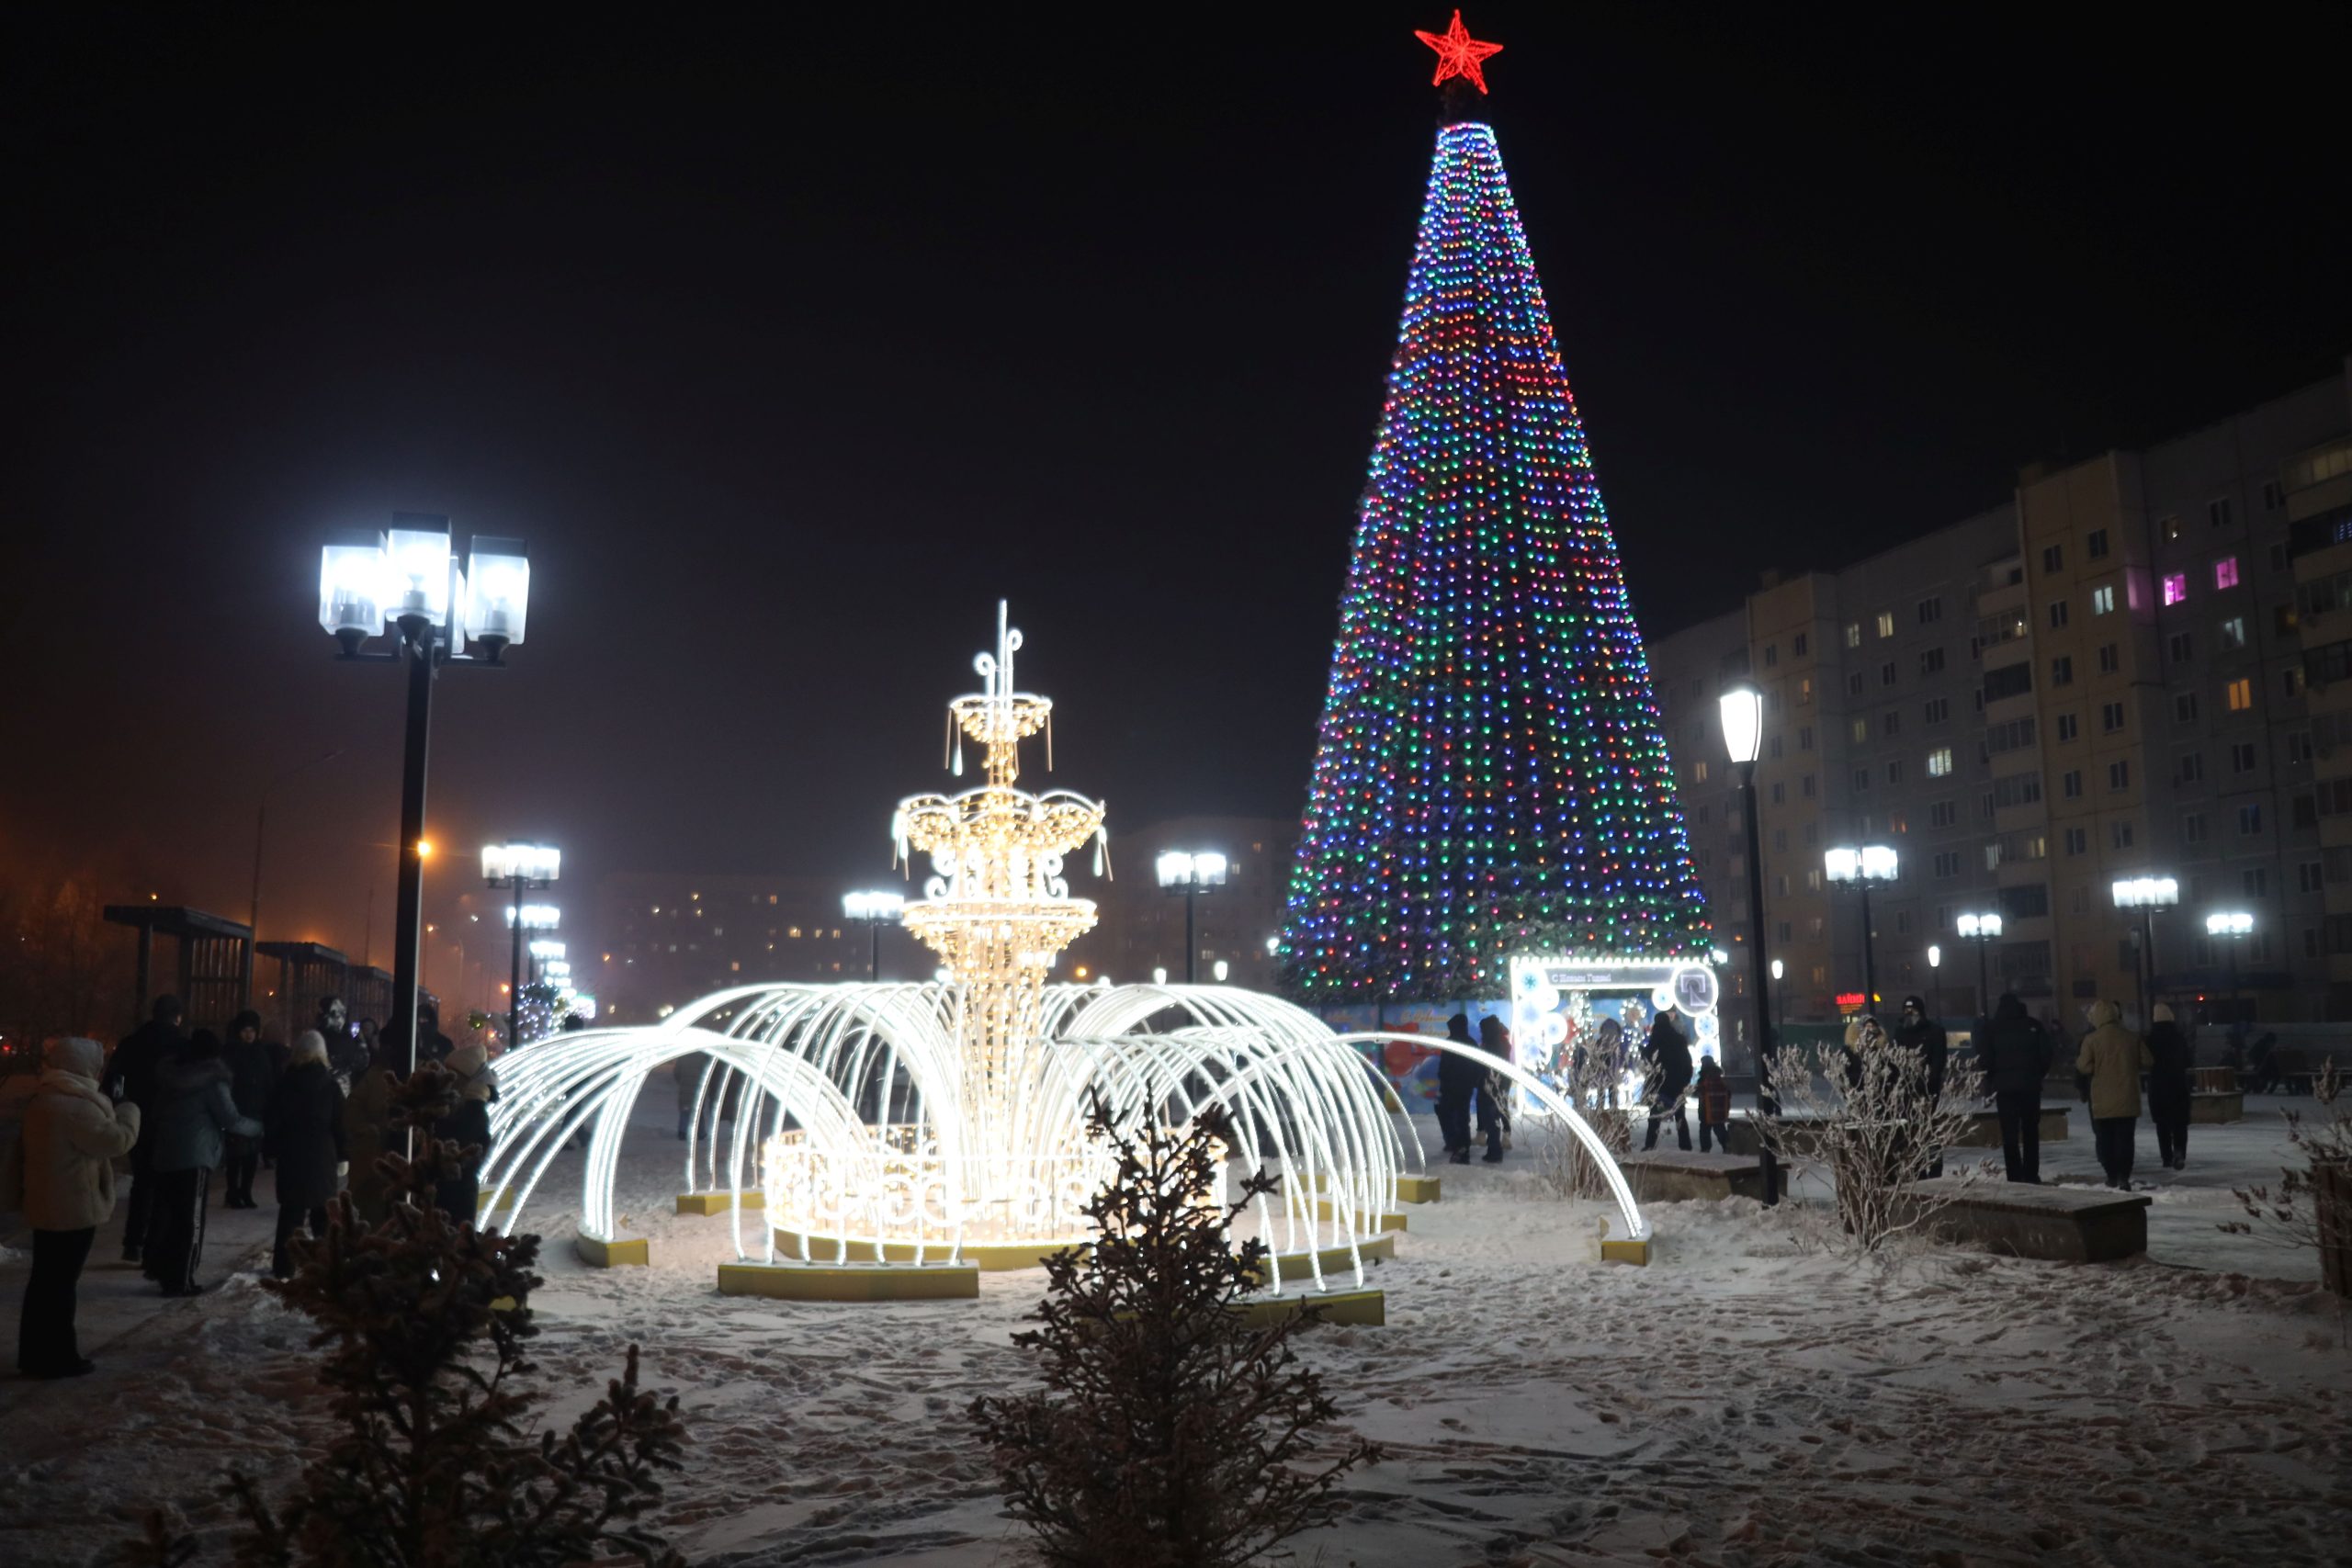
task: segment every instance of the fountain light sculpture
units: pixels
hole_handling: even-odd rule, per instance
[[[707,996],[651,1026],[566,1034],[504,1056],[482,1187],[519,1215],[571,1137],[588,1136],[578,1224],[582,1251],[608,1261],[622,1242],[614,1191],[621,1136],[648,1076],[691,1053],[704,1056],[684,1161],[686,1191],[726,1194],[739,1258],[773,1264],[976,1263],[983,1269],[1023,1267],[1090,1238],[1082,1206],[1111,1173],[1109,1154],[1087,1129],[1097,1102],[1121,1128],[1184,1123],[1212,1106],[1227,1113],[1236,1160],[1279,1179],[1251,1207],[1256,1231],[1272,1254],[1268,1290],[1361,1283],[1366,1258],[1386,1254],[1398,1177],[1423,1164],[1418,1139],[1358,1044],[1425,1036],[1339,1035],[1297,1006],[1231,986],[1047,985],[1059,952],[1096,922],[1092,903],[1069,896],[1063,857],[1092,843],[1097,874],[1108,873],[1103,806],[1073,793],[1018,788],[1021,742],[1044,734],[1050,768],[1051,702],[1014,685],[1020,636],[1001,604],[996,650],[975,659],[984,689],[950,703],[949,766],[960,774],[965,741],[983,750],[984,783],[957,795],[921,795],[900,803],[892,829],[898,861],[928,853],[935,872],[901,919],[943,962],[942,978],[924,984],[752,984]],[[1557,1093],[1527,1070],[1470,1050],[1581,1139],[1611,1179],[1630,1238],[1648,1231],[1602,1143]]]

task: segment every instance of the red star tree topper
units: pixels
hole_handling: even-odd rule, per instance
[[[1460,11],[1456,8],[1448,31],[1442,35],[1416,29],[1416,37],[1437,52],[1440,60],[1431,85],[1436,85],[1455,75],[1467,79],[1483,95],[1488,91],[1483,77],[1482,62],[1501,51],[1502,45],[1474,39],[1464,28]]]

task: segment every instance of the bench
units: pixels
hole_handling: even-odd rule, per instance
[[[2237,1122],[2244,1119],[2244,1094],[2238,1090],[2218,1091],[2193,1090],[2190,1099],[2190,1123],[2217,1124]]]
[[[1625,1155],[1618,1162],[1638,1201],[1715,1201],[1738,1196],[1761,1201],[1765,1194],[1762,1162],[1753,1155],[1721,1154],[1662,1149]]]
[[[1984,1109],[1971,1112],[1969,1124],[1953,1142],[1951,1146],[1972,1148],[1998,1148],[2002,1145],[1997,1110]],[[2068,1137],[2068,1119],[2070,1107],[2044,1102],[2041,1107],[2039,1137],[2041,1142],[2065,1141]]]
[[[1949,1177],[1917,1182],[1911,1190],[1923,1195],[1959,1194],[1929,1217],[1928,1229],[1945,1239],[1982,1243],[1997,1252],[2023,1258],[2070,1262],[2108,1262],[2145,1253],[2150,1196],[2109,1190],[1966,1180]]]

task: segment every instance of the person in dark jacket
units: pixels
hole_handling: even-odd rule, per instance
[[[306,1224],[313,1240],[323,1236],[329,1222],[329,1206],[341,1184],[341,1170],[348,1157],[343,1119],[343,1093],[333,1074],[326,1042],[317,1030],[306,1030],[295,1039],[287,1069],[273,1089],[265,1118],[265,1144],[274,1163],[278,1208],[272,1259],[273,1276],[284,1280],[293,1272],[289,1247],[296,1231]]]
[[[1711,1143],[1728,1155],[1728,1120],[1731,1105],[1731,1093],[1719,1062],[1711,1055],[1702,1062],[1696,1081],[1695,1098],[1698,1110],[1700,1152],[1710,1152]]]
[[[345,1001],[338,996],[331,994],[319,998],[313,1027],[327,1043],[329,1066],[347,1093],[351,1085],[366,1071],[371,1058],[369,1048],[349,1023]]]
[[[2153,1009],[2153,1021],[2144,1040],[2153,1066],[2147,1077],[2149,1111],[2155,1127],[2161,1161],[2168,1169],[2185,1169],[2187,1137],[2191,1108],[2191,1075],[2194,1051],[2168,1005],[2159,1003]]]
[[[421,1065],[425,1062],[447,1063],[455,1049],[454,1042],[439,1029],[437,1002],[426,998],[419,1002],[416,1038],[416,1062]]]
[[[157,1181],[156,1212],[146,1269],[168,1295],[197,1295],[203,1288],[194,1277],[200,1263],[210,1174],[223,1162],[227,1135],[256,1137],[264,1131],[259,1121],[239,1115],[230,1087],[233,1075],[224,1057],[222,1041],[209,1031],[198,1030],[177,1058],[164,1065],[157,1073],[161,1099],[151,1159]]]
[[[2014,993],[1999,997],[1993,1015],[1976,1024],[1977,1054],[1988,1091],[1995,1100],[2002,1137],[2007,1181],[2039,1185],[2039,1129],[2042,1087],[2054,1055],[2051,1036],[2040,1023],[2030,1017],[2022,1001]]]
[[[1479,1080],[1476,1089],[1477,1128],[1487,1142],[1483,1163],[1500,1163],[1506,1151],[1505,1138],[1509,1119],[1505,1089],[1499,1075],[1490,1068]],[[1488,1015],[1479,1021],[1479,1042],[1482,1049],[1505,1063],[1512,1060],[1512,1048],[1508,1029],[1498,1016]]]
[[[258,1121],[265,1117],[277,1072],[269,1049],[260,1039],[261,1020],[257,1012],[245,1010],[232,1019],[223,1055],[232,1071],[231,1095],[241,1116]],[[232,1134],[228,1138],[224,1167],[224,1206],[232,1209],[258,1208],[251,1188],[261,1159],[261,1139]]]
[[[1688,1042],[1676,1022],[1677,1010],[1670,1007],[1657,1011],[1641,1054],[1647,1066],[1650,1110],[1644,1150],[1656,1147],[1661,1122],[1670,1111],[1674,1119],[1680,1149],[1687,1151],[1692,1147],[1689,1123],[1683,1100],[1692,1077],[1692,1062]]]
[[[167,995],[154,999],[149,1021],[120,1042],[106,1067],[105,1093],[118,1103],[129,1101],[141,1111],[141,1130],[130,1154],[130,1188],[124,1204],[123,1261],[140,1264],[153,1222],[156,1185],[151,1160],[160,1097],[156,1077],[161,1066],[179,1055],[186,1045],[184,1008],[176,998]]]
[[[475,1043],[455,1050],[445,1064],[456,1081],[458,1099],[454,1110],[435,1123],[435,1137],[455,1143],[458,1148],[458,1174],[437,1184],[436,1204],[455,1225],[474,1225],[480,1207],[480,1171],[492,1139],[488,1106],[496,1095],[495,1077],[488,1066],[485,1048]]]
[[[1450,1161],[1456,1164],[1469,1164],[1471,1142],[1471,1118],[1473,1100],[1487,1069],[1477,1059],[1448,1051],[1439,1056],[1437,1115],[1441,1132]],[[1460,1045],[1474,1046],[1466,1014],[1457,1013],[1448,1020],[1447,1039]]]
[[[1928,1012],[1923,997],[1915,995],[1905,998],[1895,1036],[1896,1043],[1917,1055],[1920,1065],[1918,1083],[1926,1102],[1922,1110],[1929,1112],[1939,1100],[1946,1083],[1949,1060],[1949,1037],[1943,1027]],[[1940,1152],[1923,1172],[1928,1178],[1941,1177],[1943,1164]]]

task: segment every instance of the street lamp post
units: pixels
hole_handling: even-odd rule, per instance
[[[867,925],[869,931],[869,982],[878,982],[878,934],[884,924],[898,922],[902,913],[905,900],[900,893],[884,890],[850,891],[842,896],[842,909],[846,919]]]
[[[2253,914],[2246,911],[2217,911],[2208,915],[2205,927],[2210,937],[2226,944],[2228,954],[2231,1025],[2235,1029],[2240,987],[2239,958],[2241,945],[2252,933],[2255,922]]]
[[[2001,914],[1991,912],[1961,913],[1957,918],[1957,930],[1962,938],[1975,944],[1979,954],[1978,1017],[1990,1017],[1992,1001],[1989,997],[1986,949],[2002,935],[2004,922]]]
[[[2156,909],[2177,907],[2179,897],[2177,879],[2168,876],[2143,876],[2113,881],[2110,890],[2116,908],[2138,911],[2141,926],[2141,951],[2135,960],[2135,981],[2139,993],[2141,1028],[2145,1029],[2149,1017],[2149,1001],[2155,989],[2157,975],[2153,939],[2153,915]]]
[[[560,851],[545,845],[513,842],[482,846],[480,855],[484,884],[491,888],[514,892],[509,915],[512,951],[508,1017],[507,1049],[520,1046],[519,1021],[520,994],[523,985],[523,959],[526,925],[524,916],[523,893],[549,886],[560,877]]]
[[[518,539],[475,536],[460,570],[447,516],[395,513],[390,530],[338,531],[322,547],[319,615],[322,627],[338,640],[343,660],[404,663],[408,688],[404,739],[393,986],[389,1055],[402,1073],[414,1068],[421,950],[426,783],[433,682],[443,664],[501,665],[505,649],[524,642],[529,572],[526,545]],[[390,632],[395,645],[381,652],[365,651],[367,642]],[[484,649],[479,660],[464,651],[469,637]]]
[[[1157,856],[1156,868],[1159,886],[1168,894],[1182,896],[1185,908],[1185,982],[1190,985],[1197,983],[1197,944],[1194,934],[1194,899],[1199,895],[1214,893],[1226,884],[1227,865],[1226,855],[1216,852],[1195,852],[1170,850]]]
[[[1759,1114],[1770,1115],[1778,1110],[1771,1088],[1767,1042],[1774,1034],[1768,1025],[1767,958],[1760,839],[1755,773],[1762,750],[1763,696],[1756,688],[1742,685],[1724,692],[1718,701],[1724,744],[1738,778],[1738,790],[1743,807],[1747,861],[1749,983]]]
[[[1894,849],[1882,845],[1830,848],[1825,854],[1825,874],[1830,884],[1860,889],[1865,968],[1862,1012],[1872,1014],[1880,999],[1875,988],[1874,938],[1870,917],[1870,887],[1874,883],[1892,883],[1897,873],[1897,856]]]

